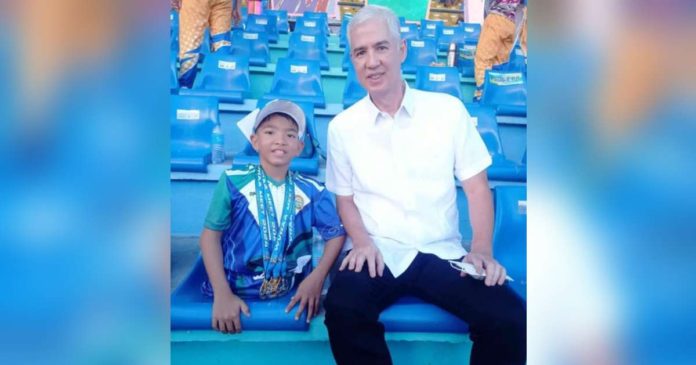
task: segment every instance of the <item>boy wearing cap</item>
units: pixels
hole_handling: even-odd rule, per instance
[[[286,313],[299,303],[296,320],[306,308],[308,322],[317,313],[320,295],[324,280],[343,244],[345,233],[329,192],[319,183],[298,173],[288,171],[290,161],[302,151],[306,126],[305,115],[300,107],[289,101],[275,100],[270,102],[257,114],[250,139],[260,158],[260,165],[250,165],[244,168],[226,170],[219,180],[211,202],[200,241],[201,250],[208,277],[202,286],[202,292],[213,297],[212,327],[224,333],[241,332],[240,311],[248,316],[253,315],[242,298],[254,298],[268,299],[282,297],[296,287],[296,293],[289,298]],[[313,227],[317,229],[326,244],[322,258],[315,270],[311,270],[312,238]]]

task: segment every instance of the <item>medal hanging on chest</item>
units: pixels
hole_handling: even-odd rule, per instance
[[[294,235],[294,217],[295,213],[294,194],[294,184],[289,172],[285,182],[285,189],[283,205],[280,220],[278,220],[269,184],[268,178],[260,165],[257,169],[255,182],[259,224],[261,231],[264,272],[264,277],[259,294],[262,299],[274,298],[285,294],[290,288],[290,284],[285,277],[286,270],[285,253]]]

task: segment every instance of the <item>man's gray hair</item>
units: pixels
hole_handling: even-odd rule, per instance
[[[353,27],[368,21],[375,19],[385,19],[389,33],[396,41],[400,41],[400,24],[397,15],[390,9],[386,7],[377,5],[369,5],[363,7],[350,21],[347,27],[346,34],[349,47],[350,47],[350,33]]]

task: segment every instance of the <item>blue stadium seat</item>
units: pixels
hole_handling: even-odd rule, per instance
[[[418,66],[428,66],[437,61],[437,53],[436,44],[433,39],[421,39],[419,40],[416,39],[412,40],[406,41],[407,49],[407,54],[402,66],[402,73],[415,74]]]
[[[250,89],[249,64],[248,58],[243,56],[237,56],[224,52],[219,51],[209,55],[204,62],[201,71],[197,76],[192,89],[182,89],[180,95],[188,95],[211,96],[218,98],[219,102],[236,103],[242,103],[245,97],[247,97]]]
[[[305,147],[298,157],[293,158],[288,169],[310,175],[317,175],[319,168],[319,157],[314,118],[314,109],[311,103],[296,102],[304,111],[306,118],[306,134],[304,140]],[[258,154],[253,148],[249,142],[240,154],[234,156],[232,163],[233,167],[242,167],[251,164],[260,164]],[[258,107],[260,108],[273,99],[263,98],[259,100]]]
[[[440,51],[448,51],[450,43],[461,43],[465,41],[467,37],[463,27],[459,26],[443,26],[438,29],[437,42],[439,52]]]
[[[178,91],[179,87],[178,76],[176,62],[176,57],[174,54],[174,57],[170,57],[170,93],[175,93]]]
[[[297,18],[295,24],[294,32],[300,32],[304,34],[307,34],[324,37],[328,37],[328,25],[326,22],[325,18],[308,18],[304,16]]]
[[[276,17],[276,24],[278,32],[282,34],[289,34],[289,29],[288,14],[287,10],[276,10],[264,9],[263,14]]]
[[[193,268],[184,280],[174,291],[171,296],[171,330],[212,330],[211,324],[212,320],[212,299],[201,292],[201,285],[207,277],[203,260],[199,257]],[[271,330],[294,331],[305,331],[310,327],[306,320],[306,312],[302,314],[301,319],[296,321],[293,314],[285,314],[285,308],[293,294],[289,293],[282,297],[270,300],[243,298],[252,313],[251,317],[240,316],[241,323],[243,330]]]
[[[287,99],[298,102],[310,102],[316,107],[325,108],[325,98],[322,86],[321,79],[320,66],[318,61],[306,60],[298,60],[286,58],[278,58],[276,65],[276,71],[274,75],[271,90],[263,97],[270,100],[275,99]]]
[[[517,45],[514,50],[511,54],[508,62],[498,65],[494,65],[492,68],[493,71],[518,72],[523,72],[526,76],[527,70],[527,58],[519,45]]]
[[[400,16],[398,17],[399,19],[399,24],[402,25],[407,24],[406,21],[405,17],[404,16]]]
[[[348,24],[352,18],[352,17],[347,14],[343,16],[341,23],[340,33],[339,38],[339,45],[342,49],[343,48],[347,47],[347,28]]]
[[[400,31],[401,39],[406,40],[416,39],[420,38],[420,36],[417,24],[409,23],[410,24],[405,24],[400,26]]]
[[[435,305],[427,303],[415,297],[404,297],[399,299],[396,303],[385,309],[380,315],[379,319],[383,324],[386,331],[393,332],[413,332],[464,333],[468,333],[468,325],[459,318]]]
[[[527,110],[527,83],[525,73],[518,71],[499,71],[487,70],[485,76],[481,100],[481,104],[495,107],[498,115],[522,116],[526,116]]]
[[[361,99],[366,95],[367,95],[367,91],[360,84],[357,78],[355,71],[353,67],[349,67],[347,74],[347,78],[344,85],[343,96],[343,104],[344,108],[348,108],[356,102]]]
[[[352,63],[350,55],[350,49],[351,48],[347,47],[344,50],[344,52],[342,60],[342,70],[345,71],[352,67]]]
[[[318,61],[322,70],[329,70],[330,66],[327,51],[326,38],[309,34],[304,34],[295,30],[290,36],[288,44],[289,44],[287,57],[293,59],[315,60]]]
[[[260,33],[241,31],[233,31],[232,44],[229,49],[229,53],[240,56],[245,56],[249,58],[249,64],[252,66],[256,66],[265,67],[270,61],[270,55],[267,35],[264,33]]]
[[[481,32],[481,24],[473,23],[460,23],[460,27],[463,29],[465,36],[465,40],[470,42],[477,43]]]
[[[474,63],[477,43],[473,41],[465,41],[465,42],[457,44],[457,53],[456,64],[460,72],[463,77],[475,77],[475,70]]]
[[[461,100],[462,98],[460,79],[458,70],[454,67],[423,66],[419,66],[417,71],[415,87],[422,90],[447,93]]]
[[[495,200],[495,221],[493,237],[494,251],[494,256],[506,269],[508,273],[515,281],[508,284],[521,296],[526,299],[526,258],[526,235],[527,231],[526,206],[526,186],[509,186],[499,185],[494,188]]]
[[[211,144],[212,130],[218,122],[218,99],[211,97],[189,96],[172,95],[170,111],[170,137],[171,171],[207,172],[207,166],[211,161]]]
[[[466,105],[467,109],[472,116],[478,118],[477,128],[492,158],[492,164],[487,171],[488,178],[491,180],[508,181],[526,181],[526,165],[517,163],[506,158],[503,150],[496,118],[496,112],[494,108],[487,106],[472,103]]]
[[[440,20],[434,20],[422,19],[420,26],[420,39],[428,38],[433,39],[437,42],[438,30],[445,24]]]
[[[266,34],[268,41],[269,42],[274,44],[278,42],[278,30],[276,22],[277,20],[276,16],[268,15],[254,14],[250,14],[247,18],[245,25],[245,31],[247,32],[262,33]]]
[[[302,14],[303,19],[316,20],[324,24],[324,30],[326,35],[330,34],[329,33],[329,27],[328,14],[325,12],[320,12],[306,11]]]

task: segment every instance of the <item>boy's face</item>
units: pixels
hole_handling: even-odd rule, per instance
[[[297,124],[288,117],[281,114],[272,114],[266,121],[262,122],[251,136],[252,145],[260,156],[261,162],[276,167],[287,167],[292,159],[300,154],[305,144],[299,139]]]

